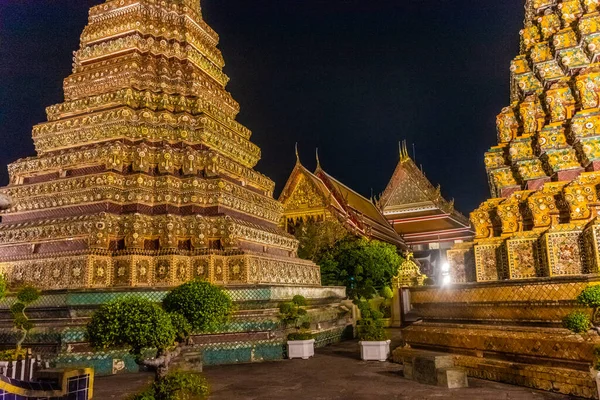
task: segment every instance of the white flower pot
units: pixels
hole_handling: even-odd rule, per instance
[[[367,361],[385,361],[389,358],[390,354],[390,347],[391,339],[386,341],[360,341],[359,343],[361,347],[361,359]]]
[[[307,359],[314,356],[314,347],[315,339],[308,340],[287,341],[288,357],[289,359],[298,358]]]

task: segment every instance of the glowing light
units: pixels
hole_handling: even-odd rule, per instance
[[[450,266],[448,262],[445,262],[442,266],[442,272],[446,273],[450,271]]]
[[[451,277],[449,276],[444,276],[443,279],[443,283],[442,281],[443,286],[446,286],[451,284]]]

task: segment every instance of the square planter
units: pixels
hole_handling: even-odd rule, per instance
[[[361,347],[361,359],[365,361],[385,361],[389,358],[390,354],[390,347],[391,339],[386,341],[360,341],[359,343]]]
[[[290,341],[287,342],[288,356],[289,359],[298,358],[307,359],[314,356],[314,347],[315,339],[306,340]]]

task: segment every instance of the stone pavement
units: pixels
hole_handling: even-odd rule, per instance
[[[315,357],[309,360],[288,360],[256,364],[247,364],[209,367],[205,368],[205,374],[211,385],[211,400],[257,400],[261,399],[276,400],[361,400],[384,399],[412,399],[416,400],[441,399],[507,400],[526,400],[530,399],[547,400],[572,399],[572,397],[476,379],[469,379],[470,388],[450,390],[416,383],[402,377],[402,366],[393,363],[365,362],[360,360],[358,342],[351,341],[317,350]],[[126,399],[128,394],[135,393],[153,377],[148,374],[138,374],[97,378],[94,399],[104,400],[113,399]]]

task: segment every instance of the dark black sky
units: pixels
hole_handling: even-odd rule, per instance
[[[204,19],[221,35],[221,45],[231,82],[228,87],[243,109],[238,119],[254,132],[253,141],[263,149],[263,159],[256,168],[275,180],[280,191],[294,163],[294,143],[299,141],[301,157],[307,167],[314,167],[314,148],[319,147],[324,170],[365,195],[383,190],[398,160],[397,141],[404,139],[416,145],[416,158],[434,184],[441,183],[445,196],[455,198],[459,209],[468,213],[489,195],[483,163],[483,152],[495,143],[495,116],[509,101],[509,63],[518,51],[518,34],[523,18],[523,0],[203,0]],[[77,49],[80,34],[87,21],[88,9],[102,0],[0,0],[0,183],[7,183],[5,164],[34,153],[30,127],[45,120],[44,107],[62,101],[62,80],[70,73],[73,51]]]

